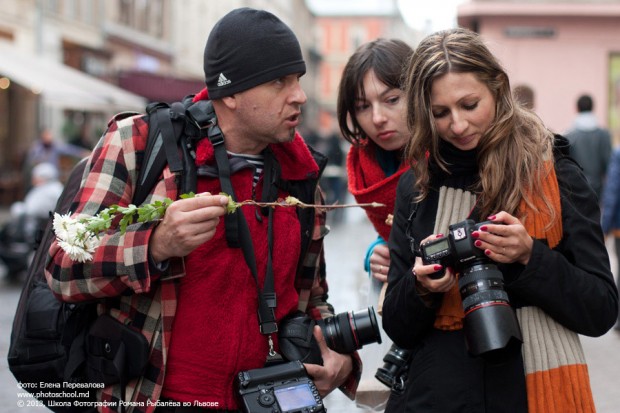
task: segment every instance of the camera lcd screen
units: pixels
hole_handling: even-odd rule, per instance
[[[445,238],[435,243],[425,245],[424,249],[425,249],[427,255],[432,255],[444,250],[448,248],[448,240],[449,239]]]
[[[288,411],[305,407],[314,406],[316,405],[316,400],[307,382],[293,386],[278,388],[274,390],[275,395],[282,411]]]

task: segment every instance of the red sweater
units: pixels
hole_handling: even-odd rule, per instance
[[[257,293],[256,284],[243,256],[242,250],[228,248],[225,241],[224,219],[221,219],[214,238],[197,249],[186,258],[187,275],[181,280],[178,307],[174,322],[163,395],[177,401],[209,403],[209,408],[226,409],[237,409],[237,404],[234,380],[239,371],[263,367],[268,351],[267,338],[260,333],[257,312]],[[295,208],[281,207],[274,210],[273,266],[277,299],[276,317],[278,321],[298,307],[298,294],[294,285],[300,250],[300,226]],[[303,179],[310,174],[318,172],[318,168],[301,138],[297,136],[292,143],[271,146],[280,165],[283,179]],[[268,220],[264,216],[261,223],[256,217],[256,206],[243,206],[241,210],[245,216],[252,235],[261,289],[263,285],[267,260],[267,232]],[[232,182],[238,200],[252,199],[252,169],[243,169],[232,175]],[[213,164],[213,150],[206,138],[197,149],[197,163]],[[198,192],[220,193],[219,179],[201,178],[198,183]],[[262,178],[255,189],[255,194],[262,194]],[[280,192],[278,197],[287,197],[286,193]],[[277,349],[277,337],[273,338]]]

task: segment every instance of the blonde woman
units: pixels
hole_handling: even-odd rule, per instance
[[[408,105],[407,118],[412,137],[405,154],[411,169],[400,179],[389,246],[391,262],[383,311],[383,327],[395,343],[412,351],[407,388],[405,412],[594,412],[586,365],[577,334],[600,336],[613,326],[618,312],[618,297],[604,243],[596,198],[578,166],[567,155],[567,140],[552,134],[535,114],[515,102],[506,72],[477,34],[461,28],[428,35],[418,46],[407,69],[406,94]],[[446,237],[457,239],[447,228],[468,218],[476,223],[490,221],[468,234],[484,277],[467,285],[468,266],[445,262],[424,264],[420,256],[420,245]],[[497,350],[472,356],[472,344],[476,345],[477,334],[484,337],[492,330],[511,339],[497,344]],[[506,313],[518,315],[517,331],[508,331],[510,318],[493,320],[493,314]],[[474,317],[486,318],[479,331],[472,331]],[[463,302],[460,292],[476,301]],[[489,270],[496,266],[500,273]]]

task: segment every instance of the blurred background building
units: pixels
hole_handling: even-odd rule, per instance
[[[21,174],[24,155],[43,129],[50,129],[57,140],[75,142],[91,148],[103,132],[111,115],[123,110],[143,111],[149,101],[175,101],[204,87],[202,63],[204,46],[210,29],[218,19],[232,9],[245,6],[268,9],[292,27],[300,39],[308,70],[301,81],[309,97],[303,117],[306,124],[318,125],[323,113],[333,114],[340,71],[349,54],[362,42],[388,34],[404,36],[393,28],[407,29],[393,1],[381,1],[378,7],[354,7],[354,14],[334,9],[334,20],[318,5],[313,9],[303,0],[229,0],[217,2],[198,0],[171,1],[165,0],[0,0],[0,140],[0,204],[8,204],[23,195]],[[330,123],[329,116],[323,122]]]
[[[433,26],[411,27],[406,22],[412,17],[407,9],[417,7],[416,13],[439,8],[443,3],[432,4],[410,0],[185,0],[0,0],[0,205],[5,205],[20,197],[21,165],[24,154],[43,128],[51,128],[57,140],[75,142],[91,148],[97,141],[111,115],[122,110],[142,111],[149,101],[175,101],[204,87],[202,66],[204,45],[210,29],[220,17],[232,9],[245,6],[268,9],[291,26],[300,39],[308,70],[302,81],[309,100],[304,109],[304,128],[335,130],[335,104],[340,73],[349,56],[360,44],[379,37],[398,37],[414,46]],[[494,0],[456,0],[461,3],[454,11],[454,22],[480,32],[508,69],[513,85],[526,84],[534,89],[536,110],[550,128],[561,133],[570,127],[575,112],[574,103],[580,93],[590,93],[595,99],[595,112],[601,124],[612,129],[619,144],[620,137],[620,0]]]
[[[581,94],[590,94],[594,101],[594,111],[601,126],[611,129],[616,144],[620,144],[620,1],[616,0],[508,0],[502,1],[470,0],[458,6],[458,24],[478,32],[485,38],[490,48],[500,59],[509,72],[512,86],[527,85],[534,91],[534,109],[551,130],[562,133],[569,129],[576,113],[575,103]]]

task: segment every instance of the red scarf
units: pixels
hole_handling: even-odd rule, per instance
[[[366,203],[377,202],[385,204],[385,207],[373,208],[365,208],[365,212],[375,229],[384,240],[388,240],[391,227],[386,222],[388,215],[394,212],[396,189],[400,177],[408,168],[404,162],[396,172],[388,178],[378,162],[376,156],[376,147],[370,143],[364,146],[352,146],[349,151],[347,157],[348,188],[358,203]]]

